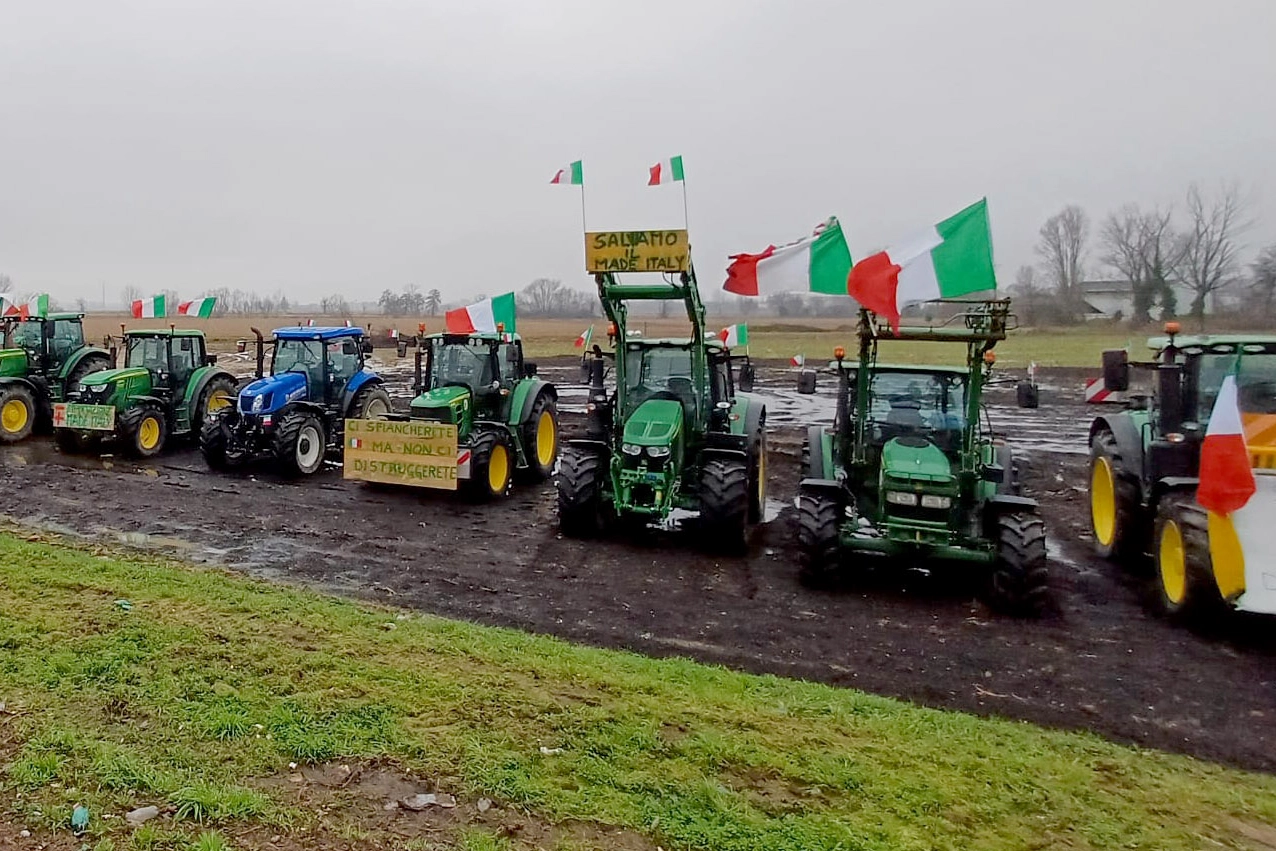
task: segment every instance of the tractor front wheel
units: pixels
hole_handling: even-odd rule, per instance
[[[1215,581],[1210,553],[1208,517],[1204,509],[1189,503],[1164,500],[1158,508],[1154,535],[1156,570],[1156,593],[1159,610],[1169,618],[1183,623],[1204,621],[1222,607],[1222,599]]]
[[[600,532],[604,524],[603,501],[603,477],[606,473],[605,459],[600,453],[584,451],[577,448],[569,448],[562,454],[557,481],[557,507],[560,529],[565,536],[577,538],[592,537]]]
[[[196,414],[197,418],[192,425],[197,438],[202,439],[203,428],[208,422],[218,419],[221,414],[233,406],[236,401],[236,382],[229,376],[218,376],[211,379],[203,391]]]
[[[700,508],[701,522],[705,532],[703,542],[713,550],[739,554],[747,549],[747,533],[750,504],[750,479],[747,458],[711,458],[704,464],[700,485]]]
[[[1120,559],[1131,564],[1141,557],[1145,547],[1146,530],[1140,528],[1140,503],[1137,480],[1126,468],[1115,437],[1110,431],[1100,430],[1094,437],[1091,445],[1090,480],[1091,527],[1097,555],[1106,559]]]
[[[392,404],[389,394],[380,384],[373,384],[362,388],[357,392],[350,405],[349,414],[352,419],[382,419],[391,412]]]
[[[995,610],[1012,615],[1037,616],[1044,610],[1048,595],[1048,575],[1045,527],[1042,519],[1036,515],[1014,512],[997,515],[995,527],[995,559],[987,585],[986,602]]]
[[[510,441],[506,435],[492,429],[486,429],[473,432],[471,444],[470,478],[464,482],[465,493],[470,499],[480,502],[508,495],[512,478],[513,462]]]
[[[327,444],[323,425],[319,418],[313,414],[301,411],[295,411],[285,415],[278,425],[274,441],[274,454],[279,467],[288,476],[302,476],[314,474],[321,469],[326,453]]]
[[[543,481],[551,476],[558,456],[558,436],[559,432],[556,403],[552,396],[543,392],[536,400],[528,418],[521,427],[521,437],[527,462],[527,478],[532,481]]]
[[[231,449],[231,438],[233,423],[238,414],[233,408],[227,408],[205,417],[199,436],[200,450],[209,468],[215,470],[225,470],[237,465],[242,459],[242,453]]]
[[[79,454],[88,451],[92,445],[93,438],[87,437],[81,433],[72,429],[59,428],[54,430],[54,441],[59,450],[66,454]]]
[[[798,515],[798,557],[800,568],[800,579],[804,584],[814,587],[825,586],[835,574],[841,563],[840,529],[844,512],[841,503],[824,492],[802,491],[799,496],[797,509]]]
[[[764,420],[753,444],[750,462],[751,473],[750,478],[750,488],[748,520],[753,524],[761,523],[764,518],[766,505],[767,471],[767,443]]]
[[[160,407],[152,403],[142,403],[127,410],[118,417],[117,431],[125,452],[130,456],[136,458],[149,458],[159,454],[164,448],[169,431],[166,417]]]
[[[36,408],[34,395],[29,388],[21,384],[11,384],[0,390],[0,442],[13,443],[26,439],[31,433],[35,423]]]

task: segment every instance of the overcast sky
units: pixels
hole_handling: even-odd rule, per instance
[[[647,166],[674,153],[685,156],[693,254],[705,294],[720,288],[727,255],[797,238],[831,213],[841,218],[856,258],[987,195],[1002,286],[1031,254],[1040,221],[1066,203],[1079,203],[1096,218],[1125,201],[1178,202],[1189,182],[1239,181],[1253,197],[1250,248],[1276,240],[1276,3],[1271,0],[1077,0],[1048,4],[1024,0],[779,2],[756,0],[646,0],[625,4],[594,0],[349,0],[157,0],[146,2],[0,0],[0,266],[21,290],[97,299],[104,282],[112,302],[126,284],[192,295],[217,285],[313,297],[339,290],[359,297],[414,283],[455,298],[516,288],[541,275],[584,286],[579,191],[546,183],[558,166],[583,158],[590,229],[682,226],[679,187],[645,187]]]

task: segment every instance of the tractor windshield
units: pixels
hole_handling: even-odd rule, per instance
[[[625,370],[627,397],[635,407],[655,394],[663,392],[671,394],[679,400],[689,412],[696,409],[696,400],[691,351],[687,348],[671,346],[631,346],[625,354]]]
[[[140,367],[152,372],[168,372],[169,366],[168,337],[148,337],[135,336],[128,338],[125,366],[129,367]]]
[[[1244,354],[1240,358],[1237,384],[1239,407],[1244,414],[1276,414],[1276,353]],[[1224,379],[1236,364],[1236,354],[1210,354],[1200,355],[1198,422],[1207,422]]]
[[[489,386],[494,379],[490,348],[485,342],[446,342],[440,338],[431,341],[429,365],[428,387],[435,388],[450,384],[468,386],[472,388]]]
[[[43,323],[38,321],[19,321],[13,328],[10,345],[17,348],[21,348],[30,352],[39,352],[42,347]]]
[[[909,435],[933,437],[941,444],[959,445],[965,425],[965,402],[966,376],[957,374],[914,372],[879,372],[872,376],[868,415],[873,434],[880,440]]]
[[[306,340],[286,339],[277,341],[272,362],[272,374],[279,375],[290,372],[299,372],[306,375],[309,387],[312,392],[317,392],[323,388],[324,343],[318,340]]]

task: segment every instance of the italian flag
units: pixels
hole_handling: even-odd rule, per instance
[[[805,362],[805,358],[803,354],[799,354],[794,356],[790,360],[790,364],[795,367],[799,367],[803,366]]]
[[[351,438],[349,446],[353,449],[359,449],[363,447],[363,442],[361,438]]]
[[[894,331],[899,329],[899,304],[957,297],[996,288],[986,199],[982,199],[964,210],[887,250],[864,258],[851,269],[846,290],[864,307],[888,319]]]
[[[575,161],[558,170],[550,182],[551,184],[572,185],[583,185],[583,172],[582,161]]]
[[[830,217],[827,221],[816,227],[810,236],[780,246],[770,245],[761,253],[732,255],[723,289],[741,296],[766,296],[780,293],[802,291],[834,295],[845,295],[847,291],[847,276],[853,266],[844,234],[836,217]]]
[[[315,320],[312,318],[307,320],[307,327],[314,327],[315,325]]]
[[[657,163],[649,168],[649,186],[671,183],[677,181],[684,181],[683,159],[680,155]]]
[[[1245,439],[1238,401],[1235,372],[1226,376],[1215,401],[1201,448],[1197,500],[1201,506],[1218,515],[1230,514],[1243,507],[1255,493],[1257,488]]]
[[[201,318],[210,318],[216,305],[216,297],[206,297],[199,299],[180,303],[178,307],[178,315],[195,316]]]
[[[515,333],[515,296],[513,291],[505,294],[464,307],[445,312],[445,323],[447,334],[496,333],[499,325],[503,326],[503,331],[510,334]]]
[[[393,340],[398,340],[400,335],[398,329],[391,329],[389,332],[389,338]]]
[[[161,318],[166,316],[165,298],[162,294],[150,298],[133,301],[131,306],[133,318]]]
[[[9,303],[3,314],[6,317],[17,317],[21,319],[25,319],[35,316],[43,317],[48,315],[49,307],[49,297],[46,293],[38,296],[32,301],[21,305],[11,303],[8,294],[2,294],[0,298]]]
[[[746,324],[735,324],[723,329],[717,334],[727,348],[731,348],[748,345],[748,332]]]
[[[587,346],[591,343],[593,334],[593,326],[591,325],[580,334],[576,339],[573,345],[578,348]]]

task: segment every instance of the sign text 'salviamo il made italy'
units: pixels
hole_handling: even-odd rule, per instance
[[[670,230],[586,232],[586,268],[589,273],[650,272],[683,272],[689,269],[689,246],[687,229]]]

